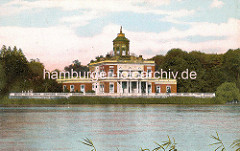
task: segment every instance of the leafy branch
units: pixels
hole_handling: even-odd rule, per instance
[[[176,146],[177,143],[175,141],[174,136],[171,140],[169,136],[168,135],[168,140],[162,142],[164,143],[160,144],[156,142],[153,142],[158,146],[152,150],[153,151],[177,151]],[[219,151],[217,150],[226,151],[226,147],[225,147],[223,142],[220,138],[218,133],[216,131],[216,136],[211,135],[211,139],[212,137],[216,142],[209,145],[218,145],[216,149],[213,151]],[[82,143],[93,148],[91,151],[97,151],[93,143],[90,139],[86,138],[82,142]],[[234,148],[238,148],[234,151],[240,151],[240,139],[236,140],[230,145],[230,147]],[[151,150],[150,149],[146,149],[140,148],[140,151],[151,151]],[[118,149],[117,147],[117,151],[121,151]]]
[[[96,149],[93,143],[90,139],[86,138],[85,138],[83,142],[82,140],[82,143],[88,146],[92,147],[94,148],[90,151],[96,151]]]
[[[168,149],[169,146],[169,151],[177,151],[176,147],[176,143],[174,137],[172,142],[172,140],[171,140],[169,136],[168,137],[168,141],[164,141],[163,144],[160,144],[156,142],[154,143],[158,145],[158,147],[157,147],[152,151],[160,151],[162,149],[163,151],[167,151],[165,150]]]
[[[212,134],[211,138],[212,138],[218,142],[216,142],[209,145],[220,145],[214,150],[217,151],[219,149],[221,149],[221,151],[226,151],[226,149],[224,145],[217,132],[216,131],[217,136],[213,136]]]
[[[240,139],[236,140],[231,144],[232,149],[233,148],[238,147],[236,150],[236,151],[240,151]]]

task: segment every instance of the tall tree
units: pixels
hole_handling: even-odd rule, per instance
[[[234,82],[237,84],[238,88],[240,88],[240,49],[232,50],[230,49],[229,51],[224,54],[223,59],[223,67],[225,71],[225,74],[227,74],[227,81]]]
[[[82,64],[78,61],[80,60],[75,60],[74,59],[73,64],[70,65],[65,67],[64,70],[70,72],[71,73],[72,68],[74,72],[75,70],[78,74],[80,72],[83,73],[89,71],[89,68],[86,66],[80,65]]]
[[[4,89],[6,85],[6,76],[5,71],[1,63],[0,64],[0,96],[3,96],[4,92]]]
[[[226,103],[227,101],[240,100],[240,93],[238,88],[237,88],[235,83],[229,82],[224,82],[224,83],[220,85],[217,89],[216,93],[217,101],[220,103]]]

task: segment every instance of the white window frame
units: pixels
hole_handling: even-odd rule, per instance
[[[138,71],[137,77],[141,77],[142,73],[141,69],[140,71]]]
[[[68,88],[67,87],[66,85],[63,85],[63,91]]]
[[[151,69],[147,69],[147,73],[148,77],[152,77],[152,70]]]
[[[157,85],[156,88],[156,93],[162,93],[161,92],[161,86]],[[158,91],[159,88],[159,92]]]
[[[150,83],[148,83],[148,92],[146,93],[152,93],[152,84]],[[149,87],[150,85],[150,89]]]
[[[80,86],[80,91],[84,93],[85,93],[85,85],[83,84],[81,85]],[[82,88],[83,85],[83,90]]]
[[[124,76],[121,74],[124,72],[121,70],[119,70],[118,75],[118,77]]]
[[[100,84],[100,92],[104,93],[104,84]]]
[[[126,56],[126,50],[122,50],[122,56]]]
[[[114,69],[109,69],[109,77],[114,77]],[[112,71],[112,72],[111,73],[111,71]]]
[[[70,92],[74,92],[75,87],[73,86],[75,85],[70,85]]]
[[[166,87],[166,93],[172,93],[171,86],[167,86]],[[170,88],[170,92],[167,92],[168,88],[169,87]]]
[[[114,83],[109,83],[109,93],[114,93]],[[111,91],[111,84],[113,86]]]

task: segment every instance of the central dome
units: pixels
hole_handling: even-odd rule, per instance
[[[122,27],[121,25],[120,31],[121,32],[117,34],[119,35],[113,40],[113,51],[115,56],[129,56],[129,44],[130,40],[126,38],[124,33],[122,33]]]
[[[119,34],[118,32],[118,36],[112,41],[114,42],[119,41],[123,41],[130,42],[129,39],[126,38],[124,33],[122,33],[122,27],[121,25],[120,32]]]

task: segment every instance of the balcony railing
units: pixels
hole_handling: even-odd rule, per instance
[[[41,98],[45,99],[50,98],[67,98],[73,96],[97,96],[116,97],[139,97],[154,98],[158,98],[175,97],[187,97],[206,98],[211,98],[215,97],[215,93],[148,93],[150,94],[142,93],[144,94],[138,93],[97,93],[99,94],[93,93],[33,93],[29,92],[27,93],[11,93],[9,94],[9,98]]]

